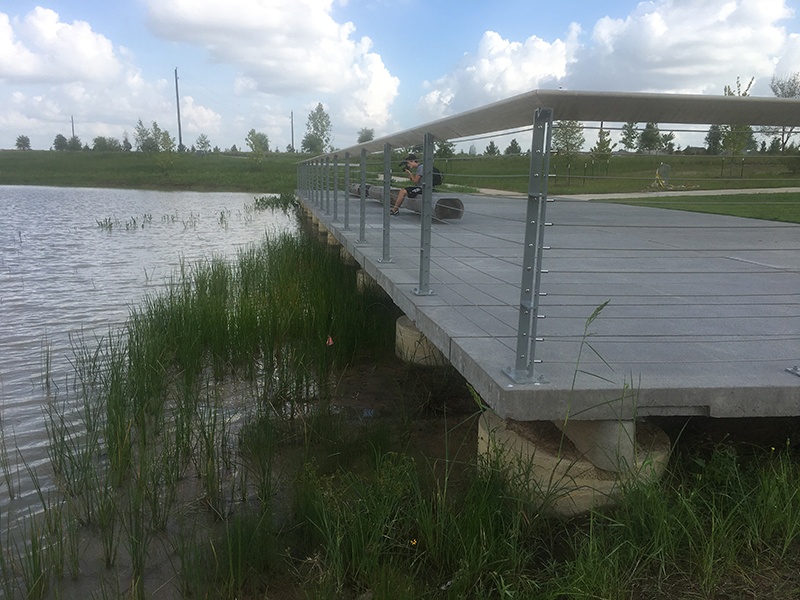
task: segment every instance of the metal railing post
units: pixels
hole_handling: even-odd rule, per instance
[[[379,262],[393,262],[390,253],[390,225],[391,191],[391,170],[392,148],[388,143],[384,145],[383,202],[383,232],[382,257]]]
[[[419,281],[419,286],[413,289],[413,293],[418,296],[435,295],[430,288],[431,231],[432,225],[432,190],[434,147],[434,136],[427,132],[424,136],[423,146],[424,150],[423,155],[422,202],[420,236]]]
[[[350,196],[350,152],[345,152],[344,179],[344,230],[349,230],[349,218]]]
[[[312,204],[316,204],[316,161],[312,160],[308,162],[309,193],[309,198]]]
[[[540,375],[536,378],[535,367],[535,350],[537,339],[537,321],[540,317],[539,313],[542,255],[544,248],[544,236],[550,149],[552,134],[552,108],[539,108],[535,112],[529,179],[529,185],[525,232],[515,364],[502,370],[517,383],[544,382],[544,378]]]
[[[324,167],[323,172],[324,181],[323,182],[324,190],[325,206],[324,208],[325,214],[330,214],[331,187],[330,184],[330,157],[325,157]]]
[[[333,220],[334,222],[338,221],[338,198],[339,184],[338,169],[339,171],[338,162],[338,156],[336,153],[333,158]]]
[[[313,194],[312,192],[313,203],[318,206],[319,204],[319,173],[318,160],[312,160],[312,184]]]
[[[316,159],[316,167],[315,171],[316,175],[317,203],[318,207],[322,210],[324,207],[324,197],[323,192],[324,188],[323,183],[323,175],[324,177],[322,159]]]
[[[306,163],[302,163],[298,165],[297,175],[298,183],[298,192],[302,197],[306,197]]]
[[[366,243],[365,235],[366,225],[366,149],[361,149],[360,166],[360,213],[359,236],[357,243]]]

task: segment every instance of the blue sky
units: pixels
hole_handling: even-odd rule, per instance
[[[183,142],[189,147],[202,132],[218,147],[242,146],[250,128],[268,134],[272,146],[283,150],[291,143],[290,114],[294,114],[294,142],[299,147],[309,113],[320,101],[332,119],[335,147],[352,145],[360,128],[369,126],[379,136],[537,88],[722,94],[724,86],[755,78],[752,95],[771,96],[770,80],[800,71],[800,32],[796,12],[800,0],[669,0],[600,2],[587,0],[496,0],[492,2],[459,0],[0,0],[0,148],[13,148],[18,135],[28,135],[34,149],[49,149],[56,134],[71,135],[70,118],[75,118],[75,133],[90,145],[95,136],[130,137],[139,118],[148,125],[154,121],[177,137],[174,68],[179,69]]]

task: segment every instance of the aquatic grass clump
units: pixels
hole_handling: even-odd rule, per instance
[[[285,234],[275,239],[268,239],[259,246],[241,251],[235,264],[216,258],[179,273],[166,292],[146,299],[144,307],[133,311],[127,328],[132,347],[131,359],[143,358],[146,364],[130,363],[143,374],[164,369],[166,365],[173,364],[181,374],[191,380],[210,367],[217,381],[233,373],[244,373],[249,377],[257,376],[253,366],[260,365],[265,390],[272,390],[274,379],[288,371],[303,374],[307,381],[304,388],[325,391],[332,368],[346,364],[356,356],[371,352],[376,346],[386,352],[392,338],[392,329],[385,319],[394,309],[376,296],[356,292],[354,272],[323,247],[310,240]]]
[[[288,193],[284,192],[277,196],[273,195],[267,195],[254,198],[253,208],[260,211],[267,210],[279,210],[286,214],[297,211],[300,205],[293,193]]]

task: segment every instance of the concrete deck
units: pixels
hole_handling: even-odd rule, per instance
[[[430,283],[435,296],[415,296],[419,273],[420,217],[405,210],[391,220],[391,262],[382,262],[382,205],[368,200],[366,244],[358,244],[358,199],[350,198],[350,230],[343,230],[341,193],[338,223],[316,206],[304,203],[476,389],[500,417],[522,420],[605,419],[653,415],[704,415],[718,417],[779,416],[800,415],[800,377],[786,370],[800,364],[800,225],[557,198],[548,208],[545,239],[544,274],[538,335],[545,339],[536,346],[537,372],[545,382],[518,385],[501,371],[514,363],[525,206],[525,199],[461,195],[466,208],[462,220],[433,222]],[[610,301],[588,328],[588,337],[583,336],[588,316],[604,301]]]

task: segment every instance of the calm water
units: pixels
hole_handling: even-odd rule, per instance
[[[46,355],[50,357],[51,396],[64,393],[73,377],[71,339],[96,346],[91,340],[123,325],[130,311],[147,294],[156,294],[183,261],[187,266],[213,256],[235,257],[237,249],[260,242],[266,234],[291,228],[291,219],[279,213],[252,210],[254,195],[234,193],[159,192],[98,189],[0,186],[0,391],[0,429],[13,470],[20,469],[21,455],[30,468],[46,464],[46,437],[44,413],[48,393],[45,385]],[[0,511],[10,503],[5,481],[0,479]],[[26,486],[21,481],[19,490],[26,494]]]

